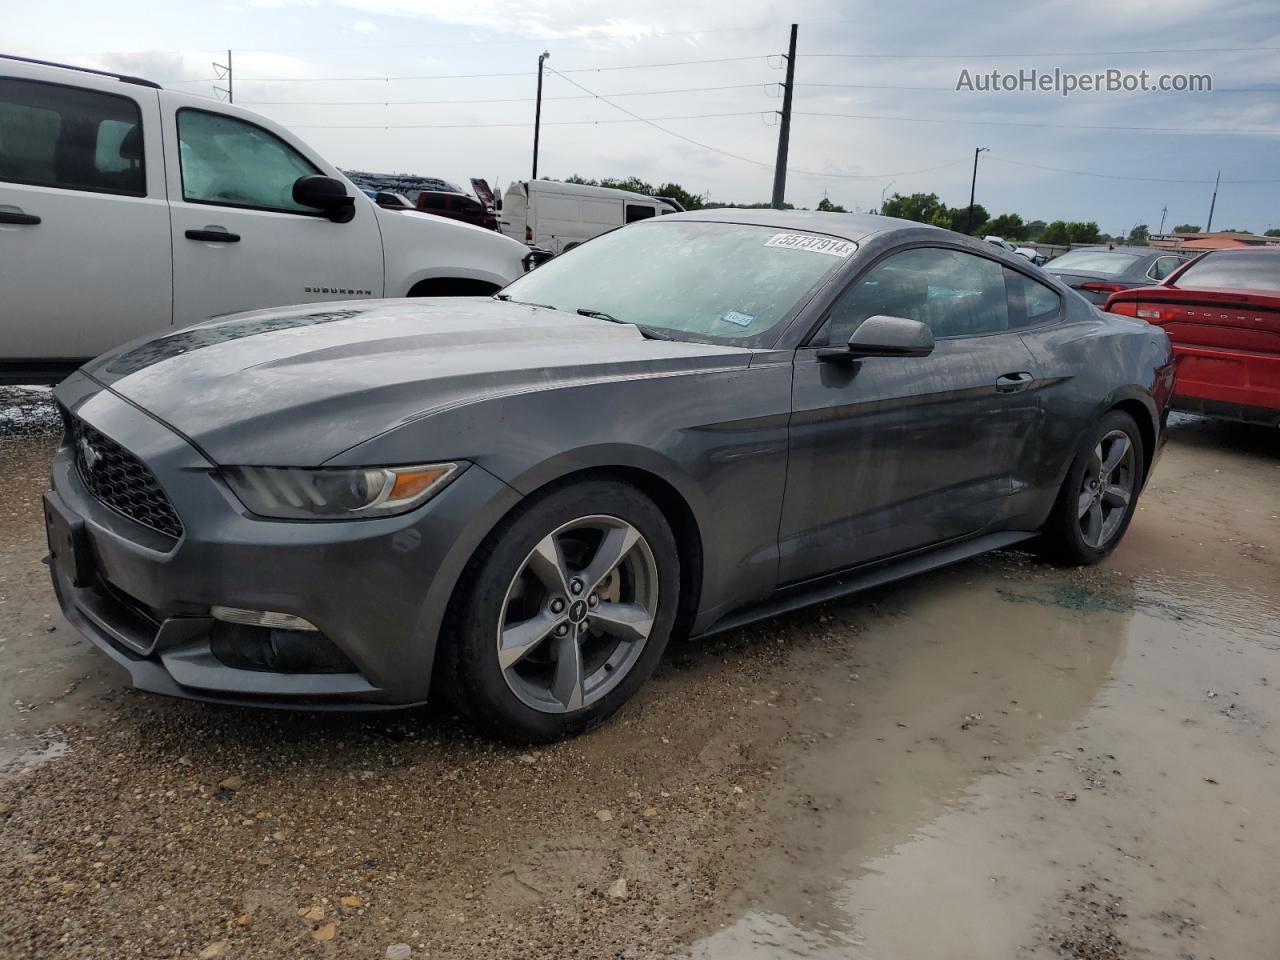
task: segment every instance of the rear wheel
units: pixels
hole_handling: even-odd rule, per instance
[[[1074,565],[1095,565],[1117,546],[1131,521],[1142,485],[1144,459],[1141,435],[1133,418],[1122,411],[1110,411],[1096,426],[1071,465],[1041,539],[1041,547],[1054,559]]]
[[[679,560],[674,537],[660,510],[638,490],[619,482],[594,481],[563,488],[534,502],[494,531],[472,560],[462,583],[472,584],[452,607],[444,651],[455,687],[451,695],[475,721],[497,735],[522,742],[548,741],[583,731],[614,713],[649,676],[666,646],[678,604]]]

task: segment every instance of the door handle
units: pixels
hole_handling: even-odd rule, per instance
[[[234,243],[240,241],[240,235],[223,230],[205,229],[190,229],[185,231],[186,238],[198,241]]]
[[[23,225],[37,225],[41,223],[41,219],[39,216],[27,214],[22,212],[16,212],[0,210],[0,224]]]
[[[1028,372],[1018,372],[1001,376],[996,379],[996,388],[998,392],[1007,393],[1015,393],[1024,390],[1032,384],[1035,378]]]

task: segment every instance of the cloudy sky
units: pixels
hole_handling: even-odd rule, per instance
[[[193,94],[213,96],[213,62],[233,49],[236,101],[291,127],[337,166],[505,182],[529,175],[537,55],[550,51],[545,91],[540,171],[546,176],[637,176],[653,182],[671,180],[724,201],[768,200],[777,141],[776,110],[789,22],[801,24],[787,200],[811,207],[824,195],[850,208],[876,208],[883,192],[935,191],[951,206],[967,203],[974,148],[984,145],[976,196],[992,212],[1016,211],[1026,218],[1097,220],[1107,233],[1150,224],[1206,223],[1214,173],[1223,172],[1214,226],[1261,230],[1280,225],[1280,9],[1274,0],[1052,0],[1048,2],[854,2],[850,0],[793,0],[788,9],[773,0],[660,0],[631,4],[568,0],[129,0],[107,5],[87,0],[4,1],[5,51],[138,73]],[[1207,93],[957,93],[960,72],[1032,70],[1210,73],[1215,90]]]

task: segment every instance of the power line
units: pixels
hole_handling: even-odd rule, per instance
[[[531,96],[514,98],[448,99],[418,100],[324,101],[300,100],[276,101],[241,101],[242,104],[263,105],[356,106],[435,105],[506,103],[525,103],[535,101]],[[607,94],[610,97],[649,96],[755,88],[768,88],[772,83],[750,83],[647,91],[633,91]],[[562,101],[592,99],[587,94],[565,96],[543,97],[544,101]]]
[[[1118,180],[1161,183],[1175,183],[1208,184],[1215,181],[1208,179],[1148,177],[1075,170],[1028,162],[1012,160],[993,154],[992,159],[1005,164],[1067,174]],[[1263,184],[1280,183],[1280,179],[1244,179],[1240,180],[1222,180],[1228,184]]]
[[[548,71],[609,106],[668,135],[703,149],[743,162],[757,166],[771,169],[776,165],[743,156],[706,144],[673,130],[661,126],[652,119],[644,118],[596,93],[554,68],[546,67]],[[950,167],[968,160],[959,160],[919,170],[880,174],[852,174],[801,170],[788,167],[788,173],[829,178],[852,179],[880,179],[885,177],[906,176]]]
[[[527,77],[533,72],[526,70],[510,72],[400,76],[330,77],[239,77],[240,82],[306,83],[315,82],[381,82],[514,77]],[[566,73],[583,73],[665,68],[696,65],[765,60],[777,54],[760,54],[758,55],[633,64],[570,68],[557,72],[562,75]],[[180,80],[165,80],[160,83],[189,83],[198,81]]]
[[[480,128],[524,128],[532,126],[532,122],[519,121],[517,122],[421,124],[317,125],[290,125],[292,129],[369,129],[390,130]],[[658,118],[606,119],[543,121],[542,126],[575,125],[597,125],[639,122],[652,123],[658,120],[667,121],[769,115],[773,111],[745,111],[738,112],[667,116]]]
[[[1219,128],[1073,124],[1067,123],[1031,121],[972,120],[948,118],[934,118],[818,112],[796,112],[800,114],[817,117],[908,122],[986,126],[1001,126],[1078,129],[1113,131],[1164,132],[1213,134],[1223,133],[1236,134],[1280,135],[1280,128]]]
[[[1017,58],[1088,56],[1117,56],[1186,53],[1226,53],[1280,51],[1280,46],[1254,46],[1250,47],[1211,48],[1175,48],[1105,51],[1096,50],[1057,52],[1053,51],[1035,52],[994,52],[947,54],[821,53],[805,53],[803,57],[866,59],[902,59],[923,60]]]

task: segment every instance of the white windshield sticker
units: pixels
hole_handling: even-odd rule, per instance
[[[750,326],[755,321],[755,315],[749,314],[735,310],[730,310],[720,317],[721,321],[744,327]]]
[[[856,243],[814,234],[779,233],[771,236],[766,243],[766,247],[779,247],[809,251],[840,257],[847,257],[856,250]]]

